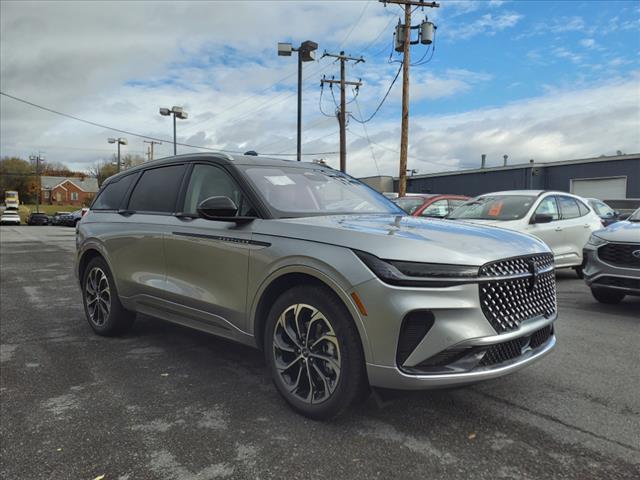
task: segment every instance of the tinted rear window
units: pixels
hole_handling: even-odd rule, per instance
[[[177,197],[186,165],[174,165],[170,166],[157,168],[145,171],[134,188],[130,198],[128,209],[134,211],[141,212],[170,213],[174,212]]]
[[[91,207],[92,210],[116,210],[120,208],[123,199],[136,175],[128,175],[107,184],[97,198]],[[67,215],[71,212],[58,212],[57,215]]]

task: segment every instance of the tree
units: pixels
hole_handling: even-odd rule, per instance
[[[18,157],[5,157],[0,160],[0,190],[4,200],[4,192],[8,190],[17,190],[21,203],[30,202],[35,199],[35,191],[33,188],[33,184],[36,180],[33,166],[29,162]]]

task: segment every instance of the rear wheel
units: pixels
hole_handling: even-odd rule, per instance
[[[597,288],[591,288],[592,296],[597,300],[602,303],[609,304],[616,304],[621,302],[625,296],[625,293],[616,290]]]
[[[94,332],[103,336],[115,336],[125,333],[131,326],[135,319],[135,313],[125,310],[120,301],[112,275],[104,259],[99,256],[90,261],[84,272],[82,285],[83,303],[87,320]]]
[[[342,413],[358,399],[362,397],[367,388],[366,374],[362,349],[358,332],[346,308],[327,289],[314,286],[300,286],[291,289],[280,296],[271,309],[266,326],[264,350],[267,362],[275,385],[279,392],[294,410],[310,418],[324,420],[332,418]]]

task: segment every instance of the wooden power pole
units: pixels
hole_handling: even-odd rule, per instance
[[[354,60],[355,64],[366,61],[362,57],[358,58],[346,56],[342,50],[339,54],[333,54],[325,52],[322,57],[332,57],[337,58],[340,62],[340,80],[328,79],[325,78],[321,79],[321,85],[328,84],[331,86],[334,84],[340,84],[340,107],[338,113],[338,117],[340,132],[340,170],[346,173],[346,96],[345,91],[347,85],[354,86],[358,88],[362,85],[360,81],[347,81],[345,78],[345,62]]]
[[[147,155],[148,156],[148,160],[151,161],[154,159],[154,145],[159,145],[163,143],[161,142],[155,141],[151,140],[151,141],[144,140],[143,142],[149,144]]]
[[[411,33],[411,19],[412,7],[422,7],[437,8],[441,5],[435,2],[426,2],[422,0],[378,0],[386,5],[388,3],[402,5],[404,6],[404,28],[401,30],[403,34],[403,79],[402,102],[401,136],[400,155],[399,178],[398,195],[403,197],[406,193],[407,169],[408,143],[409,117],[409,79],[410,57]]]

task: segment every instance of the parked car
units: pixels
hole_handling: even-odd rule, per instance
[[[589,205],[601,219],[602,223],[605,227],[622,219],[621,217],[621,213],[613,209],[601,200],[593,198],[586,198]]]
[[[585,281],[590,288],[595,299],[600,302],[609,304],[618,303],[623,300],[626,295],[640,296],[640,209],[638,209],[625,221],[617,222],[602,230],[597,231],[592,234],[584,250],[585,263],[584,272]]]
[[[27,225],[50,225],[51,221],[50,217],[46,214],[41,212],[31,212],[27,219]]]
[[[6,208],[2,213],[0,219],[0,224],[15,225],[20,225],[21,221],[18,212],[18,210]]]
[[[64,211],[60,211],[55,213],[52,217],[51,221],[52,225],[63,225],[63,219],[67,216],[71,215],[71,212]]]
[[[386,198],[352,177],[319,164],[213,153],[183,155],[140,165],[107,179],[77,230],[77,271],[88,325],[99,335],[118,335],[130,328],[137,311],[263,349],[276,389],[294,410],[313,418],[326,419],[341,413],[372,386],[399,389],[423,389],[470,384],[511,373],[546,355],[555,345],[556,294],[553,255],[544,242],[518,232],[449,221],[411,217]]]
[[[451,213],[448,218],[486,225],[492,225],[533,235],[546,243],[553,250],[555,264],[557,268],[572,267],[581,279],[583,262],[583,248],[592,232],[602,228],[602,222],[598,216],[585,202],[581,197],[562,192],[527,190],[510,191],[490,193],[476,197],[458,208]]]
[[[70,227],[75,227],[77,223],[81,220],[83,214],[82,210],[77,210],[66,214],[68,215],[61,216],[59,220],[59,224]]]
[[[456,195],[430,194],[420,194],[418,195],[404,196],[400,198],[393,200],[397,205],[410,215],[418,217],[426,217],[443,218],[450,214],[454,209],[463,204],[470,198],[466,196]]]

